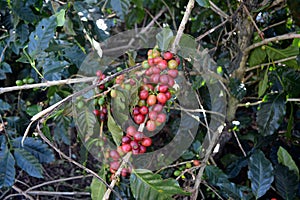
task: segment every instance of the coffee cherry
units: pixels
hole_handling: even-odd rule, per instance
[[[124,145],[123,143],[121,147],[123,152],[126,153],[130,152],[132,149],[131,145],[126,143]]]
[[[159,57],[160,56],[160,52],[156,49],[153,49],[153,50],[152,54],[153,58]]]
[[[147,137],[143,139],[141,143],[143,146],[148,147],[152,145],[152,139],[148,137]]]
[[[104,113],[100,112],[99,118],[101,122],[102,120],[102,122],[106,120],[106,115]]]
[[[128,135],[133,137],[136,132],[137,132],[136,128],[133,126],[129,126],[126,130],[126,132]]]
[[[168,90],[168,86],[166,85],[159,85],[158,87],[158,91],[162,93],[166,93]]]
[[[149,51],[148,49],[147,56],[151,56],[150,55],[152,56],[153,50],[151,48]]]
[[[139,148],[139,153],[142,154],[146,152],[146,147],[142,145],[140,145]]]
[[[155,121],[157,118],[158,113],[155,111],[150,111],[149,114],[149,119]]]
[[[149,110],[147,106],[142,106],[141,108],[140,106],[139,112],[143,115],[144,115],[148,114]]]
[[[109,155],[112,159],[116,161],[120,159],[120,157],[119,153],[115,150],[111,150],[109,154]]]
[[[163,54],[163,58],[166,60],[169,60],[173,58],[173,54],[170,52],[166,52]]]
[[[151,66],[149,65],[147,60],[144,60],[142,63],[142,67],[145,69],[147,69]]]
[[[153,74],[152,68],[150,68],[145,71],[145,75],[149,77]]]
[[[123,144],[127,144],[130,143],[131,140],[130,137],[126,136],[123,136],[121,140]]]
[[[98,99],[98,103],[100,106],[104,105],[105,101],[105,99],[106,98],[102,97]]]
[[[169,60],[168,63],[168,68],[171,69],[176,69],[178,66],[178,62],[176,60],[172,59],[173,60]]]
[[[144,138],[144,134],[142,132],[138,131],[133,135],[135,136],[133,136],[135,141],[140,141]]]
[[[156,101],[157,99],[155,95],[149,95],[147,99],[147,104],[150,106],[154,105],[155,103],[156,105]]]
[[[192,166],[193,165],[189,162],[190,163],[186,163],[186,168],[191,168]]]
[[[100,115],[100,111],[96,109],[93,110],[94,115],[99,116]]]
[[[172,94],[168,91],[166,92],[165,93],[165,94],[167,98],[168,101],[172,96]]]
[[[165,104],[167,100],[168,100],[166,95],[163,93],[159,93],[157,96],[157,101],[161,103],[161,104]]]
[[[154,66],[154,59],[152,58],[148,58],[148,62],[149,66]]]
[[[125,177],[129,175],[129,170],[127,168],[123,168],[121,172],[121,176]]]
[[[118,95],[117,94],[116,90],[112,89],[110,92],[111,97],[114,98]]]
[[[21,80],[17,80],[16,83],[17,86],[19,86],[23,85],[23,81]]]
[[[107,107],[103,106],[101,110],[103,112],[101,113],[107,114],[108,112]]]
[[[99,85],[99,89],[102,90],[106,89],[105,88],[105,86],[106,85],[103,84]]]
[[[193,160],[193,165],[195,166],[199,166],[201,164],[199,160]]]
[[[173,176],[178,176],[182,173],[181,172],[180,170],[175,170],[173,174],[175,175]]]
[[[97,76],[101,78],[102,74],[102,72],[103,71],[100,70],[96,71],[96,76]]]
[[[165,84],[165,85],[168,84],[169,80],[169,76],[165,74],[161,75],[159,79],[160,83]]]
[[[136,115],[134,116],[134,120],[136,124],[142,124],[144,122],[145,118],[145,116],[141,114]]]
[[[155,57],[154,60],[154,64],[156,64],[160,63],[163,59],[160,57]]]
[[[84,105],[84,103],[81,99],[81,101],[78,101],[76,105],[78,109],[82,109]]]
[[[151,83],[158,84],[160,80],[160,74],[152,74],[150,78]]]
[[[130,144],[131,148],[137,150],[135,149],[139,149],[139,145],[137,141],[133,140],[130,142]]]
[[[138,107],[134,107],[133,109],[133,113],[132,111],[133,115],[136,115],[140,113],[139,110],[141,108]]]
[[[32,78],[28,78],[27,81],[28,84],[30,84],[34,83],[35,80]]]
[[[152,70],[153,74],[160,74],[161,71],[159,67],[154,67],[156,66],[152,67]]]
[[[161,70],[165,70],[168,66],[168,64],[166,60],[161,60],[157,65]]]
[[[139,148],[135,149],[132,149],[132,154],[134,155],[138,155],[140,152]]]
[[[175,83],[174,79],[173,78],[169,76],[169,82],[168,83],[169,87],[173,87]]]
[[[110,168],[116,171],[117,171],[120,166],[120,163],[118,161],[114,161],[110,163]]]
[[[168,75],[172,77],[172,78],[176,78],[178,75],[178,70],[176,69],[171,69],[169,70],[168,71]]]
[[[151,132],[155,130],[156,128],[156,126],[155,121],[149,120],[148,120],[146,124],[146,129]]]
[[[166,120],[166,114],[162,113],[159,113],[157,116],[157,117],[156,121],[160,123],[164,123]]]
[[[180,60],[177,56],[175,59],[178,64],[179,66],[180,64]]]
[[[139,94],[139,98],[142,100],[146,100],[148,98],[149,94],[149,92],[148,91],[144,89],[145,90],[141,90]]]
[[[152,111],[154,111],[158,113],[159,113],[163,110],[163,106],[160,104],[155,104],[152,109]]]

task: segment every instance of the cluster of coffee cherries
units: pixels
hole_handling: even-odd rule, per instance
[[[133,118],[135,123],[139,125],[145,122],[147,118],[146,127],[147,131],[152,131],[156,130],[156,127],[159,126],[166,121],[166,115],[163,111],[163,107],[172,96],[170,89],[174,86],[175,82],[174,80],[178,75],[178,66],[180,63],[180,59],[176,57],[170,52],[166,52],[162,53],[157,49],[152,49],[148,51],[148,59],[142,62],[142,66],[145,70],[143,78],[143,84],[140,88],[139,93],[139,100],[137,105],[133,108],[132,113]]]

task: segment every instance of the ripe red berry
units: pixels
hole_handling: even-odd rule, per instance
[[[146,100],[148,98],[149,94],[150,93],[146,90],[141,90],[139,94],[139,98],[143,100]]]
[[[150,78],[151,83],[158,84],[160,80],[160,74],[152,74]]]
[[[127,144],[122,144],[122,146],[121,147],[123,152],[126,153],[130,152],[132,149],[131,145],[126,143]]]
[[[120,163],[118,161],[114,161],[110,163],[110,168],[116,171],[117,171],[120,166]]]
[[[136,141],[140,141],[144,138],[144,134],[142,132],[138,131],[137,131],[134,136],[134,140]]]
[[[168,66],[168,64],[166,60],[161,60],[157,65],[161,70],[165,70]]]
[[[175,59],[177,62],[179,66],[180,64],[180,60],[177,56]]]
[[[161,103],[161,104],[165,104],[167,100],[167,96],[163,93],[159,93],[157,96],[157,101]]]
[[[135,136],[134,135],[136,132],[137,131],[135,127],[133,126],[129,126],[126,131],[127,134],[131,136]]]
[[[106,89],[105,88],[105,86],[106,85],[103,84],[99,85],[99,89],[102,90]]]
[[[100,113],[99,117],[100,121],[103,121],[101,122],[105,121],[106,117],[106,114],[105,114],[101,112]]]
[[[155,95],[149,95],[147,99],[147,104],[150,106],[154,105],[155,103],[156,105],[156,101],[157,99]]]
[[[157,116],[157,117],[156,121],[160,123],[164,123],[166,120],[166,114],[162,113],[159,113]]]
[[[148,147],[152,145],[152,139],[148,137],[147,137],[143,139],[141,143],[143,146]]]
[[[151,76],[153,73],[152,68],[148,68],[145,72],[146,77],[147,76]]]
[[[139,153],[142,154],[146,152],[146,147],[142,145],[140,145],[139,149]]]
[[[161,57],[155,57],[154,60],[154,64],[157,64],[163,60]]]
[[[159,113],[163,110],[163,106],[160,104],[155,104],[152,109],[152,111],[154,111],[158,113]]]
[[[161,71],[159,67],[154,67],[156,66],[152,67],[152,70],[153,74],[160,74]]]
[[[111,150],[109,154],[112,159],[115,160],[115,161],[120,159],[120,157],[119,153],[115,150]]]
[[[101,113],[107,114],[108,112],[108,111],[106,106],[103,106],[101,110],[103,112]]]
[[[166,91],[168,92],[165,92],[165,94],[167,98],[168,101],[172,96],[172,93],[171,95],[170,91]]]
[[[151,66],[154,66],[154,59],[153,58],[149,58],[148,60],[148,64]]]
[[[169,76],[169,82],[168,83],[169,87],[173,87],[175,83],[174,79],[173,78]]]
[[[122,140],[122,144],[126,144],[130,143],[131,140],[130,137],[126,136],[123,136],[121,142]]]
[[[129,175],[129,170],[127,168],[123,168],[121,172],[121,176],[125,177]]]
[[[147,106],[142,106],[141,108],[140,106],[139,112],[144,115],[148,114],[149,110]]]
[[[136,124],[142,124],[144,122],[145,118],[145,116],[141,114],[136,115],[134,116],[134,120]]]
[[[137,150],[135,149],[139,149],[139,145],[137,141],[133,140],[130,142],[130,144],[131,148]]]
[[[97,71],[96,72],[96,77],[97,75],[100,79],[102,75],[102,72],[103,71],[99,70]]]
[[[160,83],[165,84],[165,85],[168,84],[169,80],[169,76],[165,74],[161,75],[159,79]]]
[[[132,114],[135,115],[139,114],[140,113],[139,110],[141,108],[137,107],[134,107],[133,110]]]
[[[96,109],[94,110],[93,111],[94,115],[99,116],[100,115],[100,111]]]
[[[173,58],[173,54],[170,52],[166,52],[163,54],[163,58],[166,60],[169,60]]]
[[[156,127],[155,121],[149,120],[148,120],[146,124],[146,128],[147,130],[152,132],[153,131],[157,128]]]
[[[135,149],[132,149],[132,154],[134,155],[138,155],[139,153],[139,148]]]
[[[149,112],[149,119],[155,121],[157,117],[158,113],[157,112],[152,110],[152,111]]]
[[[193,160],[193,165],[195,166],[199,166],[201,164],[199,160]]]
[[[168,90],[168,86],[166,85],[159,85],[158,87],[158,91],[162,93],[166,93]]]
[[[176,69],[171,69],[169,70],[168,71],[168,75],[172,77],[172,78],[176,78],[178,75],[178,70]]]

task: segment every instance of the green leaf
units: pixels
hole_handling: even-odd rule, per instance
[[[288,93],[290,98],[295,98],[299,97],[300,93],[300,90],[294,88],[300,88],[300,75],[299,71],[298,71],[294,69],[287,69],[283,71],[282,75],[280,75],[282,82],[283,83],[285,92]]]
[[[172,30],[169,28],[164,28],[163,30],[156,35],[156,38],[158,46],[161,51],[166,51],[168,48],[172,39],[173,39],[173,35],[174,37]]]
[[[297,175],[299,178],[299,170],[295,162],[292,158],[290,154],[282,147],[280,146],[277,153],[278,158],[278,162],[283,165],[289,168],[289,170],[294,171]]]
[[[81,110],[80,108],[78,113],[76,113],[76,122],[77,128],[80,132],[81,135],[85,137],[84,141],[85,140],[86,141],[88,140],[90,136],[92,136],[94,132],[94,128],[97,122],[97,120],[95,116],[87,106],[84,106]]]
[[[269,46],[266,46],[266,52],[269,58],[274,61],[286,58],[293,56],[295,56],[299,54],[299,48],[295,46],[291,45],[285,49],[281,49],[273,48]],[[299,67],[297,63],[296,59],[292,60],[291,60],[283,62],[285,64],[289,67],[292,67],[296,69],[299,69]]]
[[[26,112],[28,115],[33,116],[41,111],[42,111],[42,107],[41,106],[36,104],[37,105],[33,105],[29,107],[27,107]]]
[[[61,27],[62,26],[64,25],[65,21],[65,10],[63,9],[62,8],[59,12],[55,13],[55,15],[57,19],[57,26]]]
[[[266,70],[264,76],[263,80],[262,80],[259,82],[258,95],[260,97],[266,92],[268,85],[268,80],[269,82],[268,75],[268,70]]]
[[[22,147],[21,143],[22,137],[19,137],[13,140],[13,147],[16,148],[23,148],[29,152],[39,160],[39,162],[44,163],[49,163],[54,161],[54,156],[53,152],[49,149],[47,144],[43,143],[41,140],[30,137],[28,137],[24,140],[23,147]]]
[[[2,110],[9,111],[11,109],[11,105],[1,99],[0,100],[0,112],[1,110],[4,111]]]
[[[249,164],[248,178],[251,180],[251,187],[252,191],[256,198],[257,199],[261,197],[269,190],[274,179],[273,172],[273,168],[271,162],[264,156],[263,152],[259,150],[260,151],[257,151],[250,157]]]
[[[15,161],[12,155],[7,147],[6,140],[4,135],[0,135],[0,142],[1,147],[0,150],[0,188],[5,187],[9,187],[13,185],[15,180]]]
[[[43,178],[42,173],[42,167],[41,165],[35,157],[29,152],[22,148],[18,148],[14,149],[14,156],[16,160],[17,165],[31,176],[38,178]]]
[[[263,136],[272,135],[278,129],[285,114],[285,102],[284,95],[282,94],[275,94],[271,95],[268,95],[267,98],[266,102],[262,103],[260,108],[257,113],[257,116],[256,121],[258,125],[259,131]]]
[[[135,199],[153,199],[157,200],[168,199],[172,199],[172,196],[176,194],[188,195],[189,193],[182,190],[177,181],[173,179],[162,179],[160,175],[152,173],[150,170],[140,169],[133,169],[130,178],[130,182],[131,190]]]
[[[50,18],[41,20],[37,26],[35,31],[30,34],[29,39],[28,48],[28,52],[31,57],[35,57],[38,53],[48,48],[50,40],[53,39],[54,35],[54,32],[57,25],[56,18],[55,16],[51,16]]]
[[[128,12],[129,11],[130,1],[128,0],[111,0],[110,4],[112,8],[117,14],[117,16],[119,16],[121,20],[124,20],[125,16]]]
[[[91,186],[91,194],[92,200],[97,200],[102,199],[106,191],[106,185],[99,180],[97,178],[93,177],[92,182],[90,188]],[[100,172],[99,175],[104,181],[106,180],[106,176],[105,169],[106,168],[102,167]]]
[[[277,190],[282,197],[286,200],[294,200],[297,193],[299,182],[296,174],[295,171],[291,171],[288,167],[280,165],[277,165],[275,169],[275,185]]]
[[[210,6],[209,0],[196,0],[196,1],[199,5],[199,6],[207,8],[211,7]]]
[[[112,116],[110,112],[108,112],[108,120],[107,124],[108,128],[112,135],[114,141],[117,146],[120,145],[123,134],[123,132],[121,128],[115,121]],[[108,110],[110,110],[109,108]]]
[[[263,49],[260,47],[256,48],[251,52],[249,59],[249,66],[251,67],[257,65],[262,64],[266,57],[266,55],[267,55],[265,50],[261,50]]]

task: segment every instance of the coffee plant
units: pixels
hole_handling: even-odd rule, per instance
[[[53,0],[48,1],[32,0],[16,1],[0,0],[0,199],[138,199],[244,199],[289,200],[300,199],[299,169],[300,141],[300,51],[300,0],[245,0],[241,1],[199,0],[172,1],[168,0],[85,0],[75,1]]]

